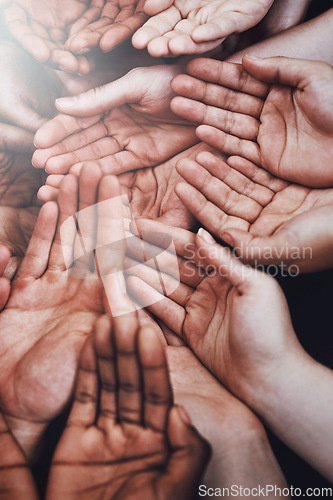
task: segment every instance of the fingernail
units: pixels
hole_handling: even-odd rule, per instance
[[[207,243],[211,245],[215,244],[216,243],[213,237],[207,231],[202,228],[200,228],[198,232],[198,235]]]
[[[77,96],[72,96],[74,97],[70,97],[60,98],[56,99],[55,104],[56,102],[56,106],[63,107],[73,107],[77,102]]]
[[[186,410],[183,406],[178,406],[178,412],[183,422],[187,424],[188,425],[193,425],[193,423],[190,416]]]
[[[224,242],[233,247],[235,246],[234,240],[233,240],[232,236],[228,233],[222,233],[221,238]]]
[[[245,56],[243,57],[248,59],[257,61],[261,59],[262,58],[260,58],[256,56],[245,54],[247,55],[243,55]]]

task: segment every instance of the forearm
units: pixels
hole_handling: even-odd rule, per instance
[[[252,408],[263,419],[276,435],[313,467],[330,480],[333,481],[333,426],[332,422],[333,412],[333,372],[315,361],[305,353],[296,359],[291,357],[284,365],[283,375],[267,378],[267,383],[253,393]]]
[[[320,60],[333,65],[333,53],[332,49],[333,43],[333,8],[325,13],[312,20],[274,36],[269,39],[254,45],[232,55],[227,60],[231,62],[240,63],[244,54],[253,55],[259,57],[268,57],[281,56],[312,60]]]

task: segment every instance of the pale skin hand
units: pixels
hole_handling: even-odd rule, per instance
[[[39,129],[35,137],[35,144],[42,149],[36,151],[33,157],[33,164],[39,168],[46,168],[47,172],[53,174],[65,174],[74,164],[77,172],[81,168],[82,162],[95,159],[105,173],[119,174],[133,170],[157,165],[198,142],[192,124],[179,118],[170,111],[170,101],[173,95],[169,85],[171,80],[180,69],[165,66],[148,68],[137,68],[115,82],[91,91],[75,98],[58,100],[57,107],[59,111],[78,116],[59,115]]]
[[[10,283],[8,279],[4,277],[5,271],[10,259],[10,250],[5,245],[0,245],[0,311],[3,309],[8,299],[10,291]]]
[[[85,11],[81,17],[72,25],[66,45],[69,50],[76,54],[84,53],[93,47],[99,46],[103,52],[107,52],[113,49],[131,36],[138,28],[144,24],[148,17],[143,10],[144,0],[118,0],[114,1],[106,0],[92,0],[89,9]]]
[[[28,500],[38,500],[38,496],[37,491],[32,474],[29,468],[24,454],[15,440],[3,415],[0,412],[0,444],[1,448],[0,467],[0,498],[4,500],[8,499],[17,500],[24,498]]]
[[[76,176],[67,175],[61,187],[58,201],[59,207],[53,202],[42,207],[35,229],[25,256],[12,284],[12,290],[6,306],[0,316],[1,339],[0,352],[2,369],[0,382],[2,407],[15,436],[27,455],[31,457],[45,427],[64,408],[71,394],[78,356],[87,335],[91,332],[95,319],[104,311],[105,305],[102,282],[91,274],[91,255],[88,250],[94,246],[96,221],[83,219],[79,229],[83,235],[88,258],[82,258],[81,239],[76,237],[74,225],[61,234],[62,223],[81,209],[112,197],[119,189],[116,179],[108,177],[103,178],[99,168],[87,170],[83,170],[79,180]],[[98,231],[97,238],[101,247],[110,241],[109,231],[102,231],[109,218],[102,217],[103,225]],[[74,267],[75,275],[66,270],[75,243],[75,257],[81,257]],[[62,368],[61,373],[56,372],[60,362]]]
[[[61,3],[54,0],[49,0],[45,1],[35,0],[29,1],[28,3],[23,0],[14,0],[4,12],[4,18],[7,28],[10,33],[21,45],[26,50],[37,60],[63,70],[71,72],[78,72],[82,74],[88,73],[91,69],[91,65],[85,57],[74,55],[66,49],[65,44],[68,37],[70,27],[87,9],[89,1],[71,0],[65,9]]]
[[[32,154],[33,148],[33,135],[41,125],[54,116],[56,110],[52,101],[62,94],[62,86],[60,81],[51,70],[41,65],[22,49],[9,42],[0,41],[0,66],[7,69],[3,71],[0,83],[0,130],[1,134],[0,149],[21,152],[26,151]]]
[[[333,171],[331,161],[333,150],[333,68],[324,63],[278,58],[259,60],[245,56],[243,60],[243,66],[236,66],[226,62],[210,61],[199,59],[188,64],[188,71],[193,76],[179,76],[172,83],[173,90],[185,96],[175,98],[171,105],[174,112],[187,119],[191,119],[202,124],[197,129],[197,134],[200,139],[228,154],[241,156],[261,166],[275,175],[284,179],[313,187],[327,187],[333,185]],[[222,100],[213,99],[214,91],[221,96]],[[271,86],[265,87],[265,82],[269,82]]]
[[[212,153],[200,153],[195,161],[187,159],[181,160],[177,165],[177,170],[186,182],[180,183],[176,186],[176,193],[185,206],[201,224],[216,236],[232,246],[237,254],[247,263],[279,266],[285,271],[288,267],[292,273],[318,271],[332,267],[332,256],[333,234],[332,229],[333,207],[333,189],[312,189],[293,184],[289,184],[273,176],[259,167],[239,157],[230,157],[226,163]]]
[[[47,499],[88,499],[111,498],[128,499],[132,498],[149,499],[161,498],[170,500],[178,495],[185,499],[193,498],[208,456],[208,446],[192,426],[185,411],[172,406],[172,396],[164,350],[152,326],[145,326],[139,329],[138,320],[134,313],[128,313],[112,320],[112,328],[109,317],[104,316],[97,321],[94,336],[87,341],[81,355],[74,403],[65,430],[54,454],[48,485]]]
[[[162,56],[188,54],[201,54],[217,47],[225,38],[234,33],[243,32],[257,24],[265,16],[274,0],[162,0],[147,0],[144,9],[146,13],[152,16],[135,34],[132,39],[134,47],[141,49],[147,47],[150,54],[157,57]]]

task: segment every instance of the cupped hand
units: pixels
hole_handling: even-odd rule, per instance
[[[53,0],[33,0],[26,2],[23,0],[13,0],[3,13],[5,22],[8,30],[15,40],[29,53],[37,60],[63,70],[71,72],[87,73],[91,70],[91,66],[87,59],[83,56],[75,56],[64,46],[68,37],[70,28],[73,24],[88,8],[89,1],[71,0],[64,9],[63,4]]]
[[[164,350],[152,326],[139,327],[135,313],[127,313],[111,321],[105,315],[97,321],[93,338],[89,338],[84,347],[80,361],[74,403],[64,432],[53,457],[46,498],[50,500],[61,498],[116,498],[123,499],[133,498],[144,499],[171,499],[180,496],[185,499],[193,498],[208,456],[208,446],[191,425],[185,410],[173,407],[172,396]]]
[[[74,164],[78,172],[84,161],[95,159],[105,173],[119,174],[137,169],[155,166],[189,147],[197,142],[193,126],[172,113],[169,106],[173,94],[170,88],[170,81],[180,69],[164,66],[147,68],[137,68],[118,80],[109,84],[76,97],[57,101],[57,108],[69,115],[61,114],[40,128],[35,137],[35,144],[41,149],[36,151],[33,157],[33,164],[37,167],[46,169],[49,174],[65,174]]]
[[[134,47],[141,49],[147,47],[150,54],[157,57],[162,56],[188,54],[200,54],[215,49],[228,35],[245,31],[258,23],[265,15],[272,4],[273,0],[187,0],[147,0],[143,10],[152,17],[134,34],[132,40]]]
[[[177,169],[186,182],[178,183],[175,189],[178,196],[185,206],[201,224],[217,237],[233,247],[235,252],[246,262],[253,265],[278,266],[281,271],[293,273],[317,271],[330,268],[332,263],[331,251],[333,238],[332,228],[333,204],[333,189],[312,189],[294,184],[290,184],[275,177],[258,166],[238,157],[230,157],[226,163],[212,153],[200,153],[195,161],[184,159],[177,163]]]
[[[105,52],[110,51],[130,37],[138,28],[144,24],[148,17],[143,10],[144,0],[118,0],[114,1],[106,0],[92,0],[90,6],[76,22],[71,27],[69,33],[69,37],[66,43],[66,47],[75,54],[79,54],[84,53],[93,47],[99,46]]]
[[[325,63],[284,58],[259,59],[245,56],[241,65],[204,59],[199,59],[189,63],[188,71],[191,76],[178,76],[172,83],[173,90],[185,97],[176,97],[172,103],[172,110],[184,118],[193,120],[201,124],[197,129],[197,134],[200,139],[230,155],[239,155],[261,166],[273,174],[286,180],[313,187],[328,187],[333,185],[333,172],[331,159],[333,150],[333,68]]]
[[[96,317],[103,313],[107,304],[103,290],[103,285],[94,268],[93,249],[97,246],[105,247],[117,236],[111,209],[109,215],[103,212],[108,204],[113,204],[113,197],[119,195],[119,186],[115,178],[106,177],[101,180],[102,174],[96,165],[87,171],[83,169],[80,179],[75,176],[67,175],[62,184],[57,204],[53,202],[42,206],[30,243],[13,282],[9,299],[0,316],[1,339],[0,352],[2,369],[0,379],[2,409],[18,441],[28,456],[32,456],[45,427],[66,405],[71,394],[79,354],[86,337],[91,332]],[[108,275],[108,263],[113,266],[112,261],[98,262],[104,276]],[[77,210],[88,209],[78,216],[79,234],[76,229]],[[120,285],[116,280],[113,284],[115,296]],[[96,202],[102,202],[97,210],[93,210]],[[73,247],[75,260],[73,264]],[[97,215],[99,221],[97,229]]]

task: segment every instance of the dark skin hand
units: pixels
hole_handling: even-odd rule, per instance
[[[73,272],[67,273],[67,267],[71,261],[75,243],[75,255],[81,255],[82,251],[75,227],[71,226],[61,232],[63,222],[75,214],[77,210],[113,196],[116,180],[101,179],[101,173],[97,165],[95,170],[83,171],[79,181],[76,176],[66,176],[61,188],[58,201],[59,207],[53,202],[42,207],[27,251],[13,282],[10,296],[6,306],[0,316],[1,339],[0,354],[2,367],[0,384],[3,410],[15,436],[27,455],[31,458],[43,432],[49,422],[63,410],[71,394],[79,354],[86,336],[91,332],[95,318],[105,310],[102,281],[92,274],[90,260],[81,260],[74,264]],[[90,220],[87,228],[83,219],[80,230],[85,236],[85,245],[94,244],[96,221]],[[101,245],[107,236],[99,231],[98,235]],[[56,368],[60,362],[62,367],[60,377]]]
[[[137,499],[172,499],[179,495],[185,499],[193,499],[199,479],[209,455],[207,443],[198,435],[184,409],[173,407],[172,396],[164,350],[152,325],[139,328],[136,313],[126,313],[110,321],[109,317],[103,316],[97,321],[93,337],[87,340],[81,355],[74,402],[65,430],[54,454],[48,485],[47,499],[98,499],[102,498]]]
[[[0,41],[0,66],[7,69],[2,74],[0,82],[0,128],[1,134],[0,149],[18,152],[33,152],[33,135],[40,126],[55,115],[54,99],[62,95],[62,84],[53,71],[40,64],[22,49],[7,41]]]
[[[333,172],[331,159],[333,150],[333,122],[332,118],[333,102],[333,69],[328,64],[316,61],[307,61],[280,57],[263,59],[245,56],[241,65],[205,59],[198,59],[190,62],[187,69],[191,76],[177,76],[172,83],[173,90],[185,97],[176,97],[171,105],[173,111],[184,118],[193,120],[201,124],[196,131],[199,139],[229,155],[239,155],[261,166],[273,174],[283,179],[311,187],[329,187],[333,185]]]

